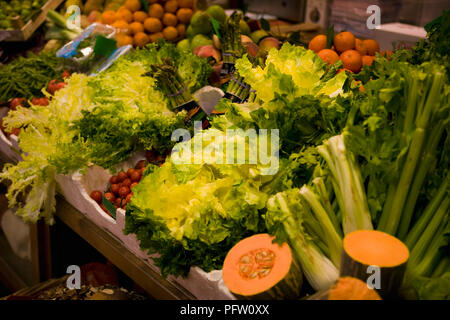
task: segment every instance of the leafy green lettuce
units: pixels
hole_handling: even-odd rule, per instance
[[[191,140],[175,145],[171,159],[146,177],[133,190],[133,196],[126,213],[126,233],[136,233],[141,243],[141,248],[150,252],[161,254],[154,260],[164,274],[186,275],[190,267],[196,265],[207,271],[214,269],[220,269],[227,252],[236,242],[249,235],[266,231],[261,215],[266,203],[268,196],[284,188],[289,170],[279,169],[277,173],[270,175],[263,175],[264,165],[257,163],[225,164],[227,152],[236,150],[237,145],[227,149],[227,142],[238,141],[244,142],[246,151],[252,148],[241,132],[228,135],[215,129],[198,132]],[[195,146],[196,142],[204,142],[198,150]],[[189,160],[196,161],[191,164],[182,163]]]

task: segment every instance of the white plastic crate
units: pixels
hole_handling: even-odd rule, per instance
[[[123,235],[123,230],[125,226],[125,210],[119,208],[116,213],[116,219],[114,219],[104,212],[98,204],[90,197],[90,193],[94,190],[106,190],[111,173],[109,171],[97,166],[93,166],[89,168],[85,174],[76,173],[72,175],[58,175],[57,180],[59,187],[59,191],[71,205],[100,227],[107,230],[119,239],[129,251],[133,253],[140,258],[155,271],[159,272],[159,270],[154,264],[150,256],[140,249],[139,242],[134,234],[128,235]],[[186,289],[198,299],[228,300],[232,299],[236,299],[233,294],[229,292],[223,281],[221,270],[215,270],[208,273],[197,267],[192,267],[186,278],[169,276],[168,279],[177,283]],[[118,169],[126,170],[133,167],[139,160],[144,159],[143,153],[137,153],[129,160],[121,164]]]

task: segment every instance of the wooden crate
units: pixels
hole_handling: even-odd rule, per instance
[[[34,19],[30,19],[22,28],[14,30],[0,30],[0,42],[3,41],[13,42],[14,41],[24,41],[28,40],[41,24],[45,21],[46,17],[48,11],[56,9],[64,0],[49,0],[41,9],[40,13]]]

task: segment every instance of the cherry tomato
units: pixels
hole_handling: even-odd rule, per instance
[[[20,128],[13,128],[10,133],[10,135],[14,135],[18,136],[20,132]]]
[[[146,160],[141,160],[136,164],[135,169],[140,169],[146,166]]]
[[[129,203],[131,200],[131,198],[133,194],[131,193],[129,193],[126,198],[126,203]]]
[[[119,183],[118,178],[117,176],[112,176],[109,180],[110,184],[115,184]]]
[[[133,189],[138,183],[139,182],[134,182],[130,185],[130,189]]]
[[[117,195],[120,188],[119,184],[112,184],[110,188],[110,190],[113,194]]]
[[[55,91],[57,91],[65,87],[66,84],[64,82],[60,82],[56,84],[55,87]]]
[[[133,172],[130,178],[132,180],[130,181],[136,182],[140,181],[141,177],[141,173],[140,170],[136,170],[138,171]]]
[[[64,70],[66,71],[63,71],[62,76],[63,79],[71,77],[70,76],[70,72],[68,70]]]
[[[95,190],[91,192],[90,197],[95,201],[98,203],[101,203],[102,201],[102,192],[98,190]]]
[[[44,97],[40,98],[40,105],[43,106],[47,106],[49,105],[49,101],[47,97]]]
[[[126,197],[130,192],[131,191],[129,187],[127,186],[122,186],[119,190],[119,195],[122,197]]]
[[[131,176],[136,170],[134,168],[130,168],[127,170],[127,174],[128,178],[131,178]]]
[[[10,103],[10,109],[12,110],[16,110],[18,105],[24,106],[22,105],[23,103],[26,99],[24,98],[14,98]]]
[[[122,182],[129,177],[127,175],[124,171],[120,171],[122,172],[119,172],[117,176],[118,180],[118,182]]]
[[[123,182],[122,180],[121,187],[130,187],[130,186],[132,182],[128,177],[127,180],[126,178]]]
[[[104,197],[111,202],[112,202],[113,204],[116,199],[115,195],[113,193],[109,192],[108,192],[104,194]]]
[[[117,198],[116,199],[114,203],[116,207],[121,207],[124,201],[125,200],[123,200],[119,197]]]

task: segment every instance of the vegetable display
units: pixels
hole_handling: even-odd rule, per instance
[[[141,242],[141,248],[151,253],[159,252],[160,256],[154,259],[163,274],[187,275],[191,266],[198,266],[207,271],[221,268],[225,256],[230,248],[238,241],[247,236],[266,231],[259,211],[265,207],[267,195],[278,187],[277,180],[282,173],[277,176],[265,176],[260,173],[265,167],[257,164],[225,164],[227,145],[237,139],[238,143],[244,142],[245,148],[249,147],[244,135],[237,133],[230,136],[216,129],[210,129],[196,133],[192,139],[175,145],[172,155],[161,167],[144,177],[138,185],[134,187],[131,201],[126,208],[126,233],[135,233]],[[198,149],[194,146],[203,141],[204,149],[222,151],[214,156],[203,153],[203,149]],[[190,157],[185,151],[193,149]],[[221,164],[215,163],[215,159],[221,159]],[[197,161],[190,162],[191,156]]]
[[[159,60],[160,56],[168,56],[180,64],[178,71],[188,85],[190,91],[205,83],[210,69],[206,62],[193,55],[182,55],[174,45],[161,43],[122,57],[109,69],[94,77],[90,77],[80,74],[73,74],[67,81],[67,85],[55,93],[47,107],[32,106],[28,109],[19,107],[4,119],[3,124],[7,131],[20,127],[19,144],[25,160],[16,165],[8,164],[0,175],[2,181],[8,180],[12,182],[7,194],[10,205],[18,207],[17,214],[27,221],[37,221],[41,216],[49,223],[53,223],[53,215],[55,200],[55,174],[67,174],[82,170],[93,164],[115,171],[115,165],[127,159],[136,151],[153,149],[166,152],[174,143],[170,139],[172,132],[176,129],[185,127],[184,120],[187,115],[183,112],[175,114],[168,109],[165,97],[155,90],[155,79],[145,75],[149,70],[151,64]],[[22,193],[26,198],[25,203],[17,201]],[[23,193],[30,188],[30,193]]]
[[[36,222],[40,217],[53,224],[58,176],[86,172],[88,167],[96,165],[110,170],[109,184],[103,189],[89,190],[90,197],[115,219],[114,208],[126,209],[124,235],[135,234],[141,249],[151,257],[163,276],[187,276],[194,266],[206,271],[222,270],[223,282],[231,293],[242,299],[299,299],[301,294],[312,295],[310,299],[448,299],[450,290],[450,261],[449,257],[450,213],[450,106],[448,42],[443,35],[448,30],[450,18],[448,11],[427,26],[428,40],[419,42],[412,50],[399,50],[388,56],[379,54],[376,43],[356,40],[347,32],[336,33],[333,50],[327,37],[313,38],[308,49],[288,43],[268,49],[261,44],[260,52],[252,55],[242,35],[240,13],[223,17],[219,8],[193,14],[188,46],[215,32],[214,45],[221,44],[225,63],[235,64],[217,81],[211,81],[213,58],[217,62],[212,44],[199,44],[195,53],[163,40],[132,50],[115,61],[108,69],[93,76],[75,73],[61,77],[61,62],[51,54],[31,56],[0,68],[0,101],[10,102],[11,110],[1,123],[5,133],[18,135],[22,161],[4,166],[0,180],[9,183],[7,196],[9,203],[25,221]],[[193,8],[193,1],[166,1],[164,8],[156,2],[151,5],[142,27],[153,30],[160,18],[169,29],[168,18],[154,16]],[[124,29],[116,21],[142,18],[140,1],[128,0],[116,11],[103,11],[102,19]],[[223,96],[211,114],[201,110],[198,89],[213,93],[204,100]],[[380,271],[381,288],[369,289],[366,284],[372,267]],[[147,157],[125,172],[119,165],[144,151]],[[352,63],[352,55],[360,50],[370,55],[370,63]],[[228,81],[226,92],[206,86],[209,82],[219,86]],[[324,50],[342,53],[340,59],[324,55]]]

